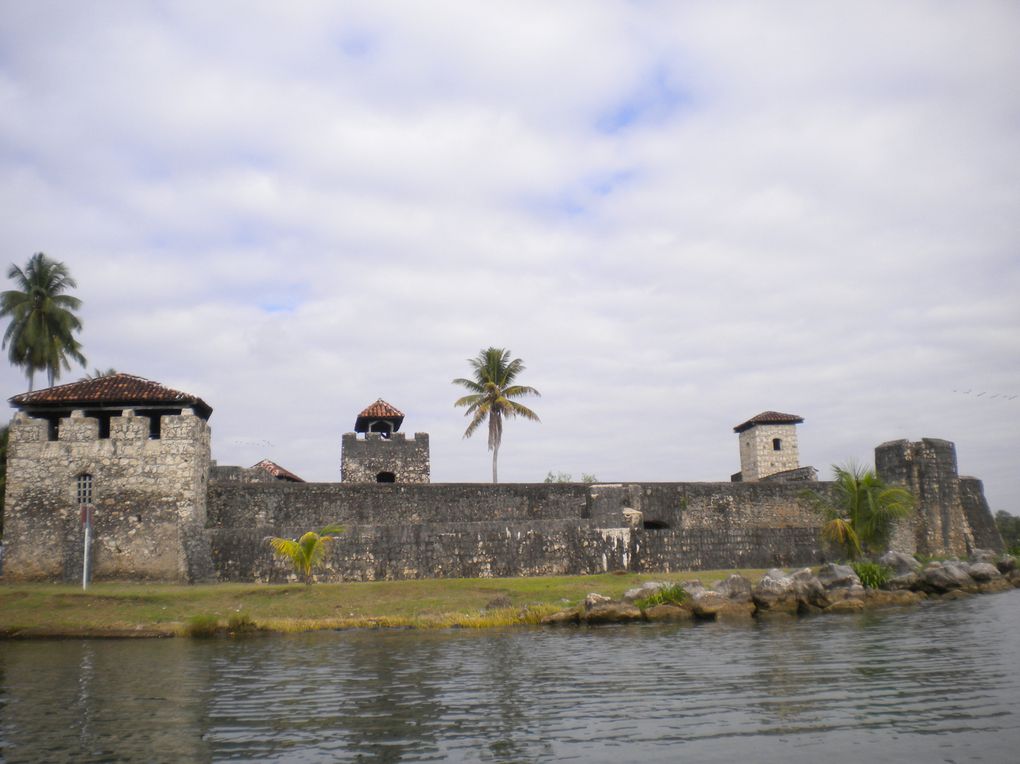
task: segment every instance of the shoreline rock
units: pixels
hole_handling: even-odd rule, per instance
[[[1020,572],[1014,558],[976,549],[968,562],[952,559],[924,564],[903,553],[888,552],[879,559],[894,574],[882,589],[865,588],[851,566],[828,563],[821,566],[816,574],[808,567],[788,573],[781,569],[770,569],[754,587],[746,577],[734,574],[707,589],[697,578],[679,582],[688,597],[682,604],[660,604],[642,611],[635,603],[672,584],[660,581],[648,582],[628,591],[619,601],[594,593],[588,595],[582,606],[554,613],[540,621],[546,625],[622,623],[640,621],[681,621],[704,620],[748,622],[752,619],[784,618],[817,613],[859,613],[869,609],[915,605],[927,599],[951,600],[975,594],[994,593],[1020,587]]]

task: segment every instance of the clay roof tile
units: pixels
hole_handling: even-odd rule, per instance
[[[144,378],[124,373],[118,373],[94,379],[86,379],[75,382],[17,395],[9,399],[11,405],[20,408],[66,408],[72,406],[105,405],[116,404],[128,406],[135,404],[165,404],[177,406],[192,406],[197,414],[206,419],[212,414],[212,408],[197,396],[173,389]]]
[[[740,433],[757,425],[770,424],[798,424],[804,422],[803,418],[798,415],[772,411],[766,411],[760,413],[748,420],[734,427],[734,432]]]
[[[292,482],[305,482],[302,478],[268,459],[264,459],[251,467],[254,469],[263,469],[275,478]]]

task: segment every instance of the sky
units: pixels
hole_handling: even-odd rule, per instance
[[[67,264],[78,284],[88,369],[114,367],[200,396],[212,406],[213,454],[219,463],[248,466],[268,457],[309,480],[338,481],[341,437],[364,407],[381,397],[406,413],[403,431],[430,433],[433,482],[487,481],[492,467],[483,432],[467,440],[452,378],[469,375],[467,360],[488,346],[507,348],[527,366],[519,380],[542,392],[528,402],[542,422],[508,421],[500,454],[500,479],[536,483],[550,471],[614,481],[727,481],[740,467],[734,426],[766,409],[800,415],[800,458],[828,478],[832,463],[872,463],[874,446],[894,438],[954,440],[961,473],[982,477],[992,509],[1020,513],[1020,45],[1020,3],[963,1],[822,3],[808,2],[53,2],[0,0],[0,254],[20,265],[39,250]],[[0,392],[6,398],[28,389],[21,371],[1,365]],[[74,367],[59,382],[74,382],[86,372]]]

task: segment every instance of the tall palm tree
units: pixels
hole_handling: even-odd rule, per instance
[[[835,480],[833,494],[827,497],[810,491],[803,495],[827,520],[821,531],[825,539],[843,548],[848,558],[854,559],[866,553],[876,553],[885,549],[895,521],[909,516],[914,511],[915,497],[903,487],[888,485],[871,470],[851,463],[843,467],[833,464]]]
[[[497,461],[502,434],[504,417],[513,418],[518,416],[533,421],[541,421],[536,413],[514,399],[532,395],[540,397],[540,392],[531,387],[515,384],[516,377],[526,368],[520,358],[510,360],[510,350],[491,347],[478,353],[477,358],[467,360],[473,370],[473,379],[458,378],[452,382],[469,390],[470,394],[458,399],[453,405],[466,407],[465,416],[470,416],[471,420],[464,434],[465,438],[469,438],[484,421],[488,420],[488,448],[492,453],[492,469],[493,483],[497,483]]]
[[[24,369],[31,391],[36,371],[46,371],[50,387],[59,377],[62,369],[69,370],[71,360],[82,365],[86,363],[80,344],[73,334],[81,331],[82,325],[75,313],[81,306],[80,300],[64,292],[77,286],[66,265],[51,259],[41,252],[33,255],[24,269],[12,264],[6,275],[15,282],[17,288],[0,293],[0,316],[10,318],[10,322],[4,334],[2,348],[10,346],[9,355],[11,363]]]

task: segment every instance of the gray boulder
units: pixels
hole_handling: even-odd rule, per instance
[[[794,588],[797,594],[799,605],[817,608],[824,608],[829,606],[832,601],[828,596],[824,587],[818,577],[814,575],[810,568],[803,568],[793,573],[790,578],[794,583]]]
[[[985,549],[974,549],[970,554],[968,560],[971,563],[988,563],[994,565],[997,561],[1000,555],[996,551]]]
[[[611,598],[597,593],[589,593],[585,599],[584,604],[584,609],[586,612],[605,604],[612,602]]]
[[[644,614],[646,619],[650,621],[689,621],[693,619],[694,615],[693,610],[689,607],[670,604],[660,604],[646,610]]]
[[[623,601],[629,603],[651,596],[660,590],[668,586],[667,582],[656,582],[646,582],[637,587],[627,590],[623,596]]]
[[[747,600],[732,599],[717,591],[705,590],[692,597],[691,606],[693,612],[696,617],[707,620],[746,620],[754,614],[755,606],[748,596]]]
[[[623,602],[611,601],[598,604],[585,612],[581,617],[583,621],[591,625],[618,623],[641,621],[644,617],[641,610],[634,606]]]
[[[932,562],[925,567],[920,575],[919,587],[923,590],[933,593],[941,594],[966,587],[972,587],[975,582],[970,576],[958,563],[948,562],[944,563]]]
[[[783,614],[796,614],[798,610],[799,597],[794,581],[780,570],[769,570],[752,590],[752,598],[760,615]]]
[[[752,586],[750,581],[746,578],[737,574],[732,574],[727,579],[719,581],[713,586],[714,590],[727,599],[732,601],[743,602],[751,602]]]
[[[860,585],[860,580],[853,568],[848,565],[840,565],[833,563],[828,563],[821,566],[817,575],[818,579],[827,590],[835,588],[847,588],[856,585]]]
[[[1002,575],[996,566],[987,562],[974,562],[967,566],[967,572],[971,578],[980,583],[990,581],[994,579],[1000,579]]]
[[[922,568],[921,563],[912,556],[901,552],[893,551],[888,551],[879,558],[879,563],[890,568],[895,576],[900,576],[909,573],[919,573]]]
[[[692,597],[698,593],[707,590],[700,580],[696,579],[686,580],[681,583],[682,588]]]
[[[888,581],[887,588],[891,591],[910,591],[915,590],[919,587],[920,577],[917,572],[909,572],[901,575],[895,576]]]

